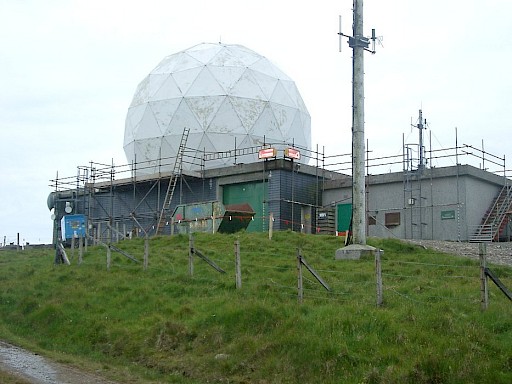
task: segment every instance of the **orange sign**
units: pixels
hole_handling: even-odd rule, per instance
[[[274,148],[265,148],[267,149],[263,149],[259,150],[258,154],[258,158],[261,159],[266,159],[274,157],[276,157],[277,153],[277,150]]]
[[[300,160],[300,152],[297,150],[293,148],[286,148],[285,151],[285,156],[292,159],[299,160]]]

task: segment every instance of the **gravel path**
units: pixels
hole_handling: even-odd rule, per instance
[[[41,356],[10,344],[0,341],[0,369],[20,377],[32,384],[116,384],[115,382],[104,379],[98,376],[80,371],[77,369],[50,361]]]
[[[427,240],[406,240],[410,243],[418,245],[435,250],[479,260],[479,243],[458,242]],[[512,266],[512,242],[504,242],[500,243],[486,243],[487,262],[502,265]]]

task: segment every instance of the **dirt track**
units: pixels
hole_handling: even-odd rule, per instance
[[[4,342],[0,341],[0,370],[8,372],[23,379],[27,382],[33,384],[116,384],[115,382],[107,380],[92,374],[83,372],[77,369],[50,361],[41,356]]]

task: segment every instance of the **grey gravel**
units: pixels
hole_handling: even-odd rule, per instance
[[[115,384],[115,382],[107,380],[93,374],[82,372],[78,369],[53,362],[41,356],[10,344],[0,341],[0,370],[6,371],[23,378],[28,382],[32,384]]]
[[[477,243],[430,240],[407,240],[407,242],[431,249],[477,260],[479,259],[479,244]],[[486,243],[486,259],[488,263],[503,265],[512,266],[512,242],[501,242],[499,243]]]

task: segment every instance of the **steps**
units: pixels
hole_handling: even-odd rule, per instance
[[[487,242],[498,241],[501,233],[508,223],[509,221],[509,213],[512,208],[512,186],[504,186],[488,211],[482,220],[481,224],[477,228],[475,232],[471,237],[469,241],[472,242]]]

